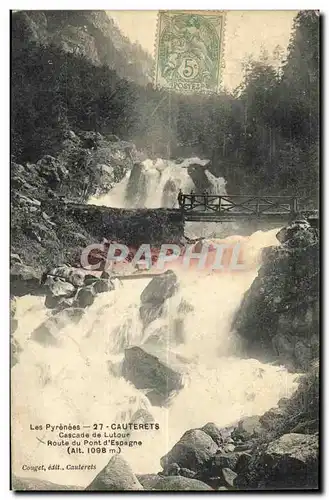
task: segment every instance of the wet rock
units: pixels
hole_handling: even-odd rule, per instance
[[[143,343],[143,344],[146,348],[155,349],[161,349],[166,348],[169,342],[169,338],[168,331],[167,327],[162,327],[152,330],[152,335],[151,333],[149,337],[147,337]]]
[[[51,309],[53,309],[52,313],[55,314],[56,314],[60,311],[65,310],[69,308],[73,308],[75,305],[75,298],[73,297],[67,298],[63,297],[65,298],[59,298],[56,305],[55,301],[53,301],[53,304],[55,304],[55,307],[51,307]]]
[[[76,300],[78,307],[84,308],[92,305],[95,299],[96,294],[93,288],[93,285],[90,285],[90,286],[79,289],[76,296]]]
[[[315,419],[311,420],[307,420],[303,422],[300,422],[294,427],[291,430],[292,433],[313,434],[318,431],[319,427],[319,423],[318,419]]]
[[[272,339],[272,344],[274,353],[278,356],[281,362],[290,369],[294,369],[294,346],[295,340],[290,333],[283,333],[283,332],[275,335]]]
[[[85,274],[84,281],[84,285],[87,286],[91,285],[99,280],[98,276],[97,276],[90,274]]]
[[[141,304],[150,303],[154,303],[161,304],[168,298],[175,294],[178,289],[178,282],[176,274],[173,271],[169,270],[164,273],[164,274],[154,277],[151,281],[146,287],[143,291],[141,295]]]
[[[63,328],[67,325],[72,322],[76,324],[82,317],[84,313],[84,309],[75,308],[62,310],[46,320],[37,327],[31,334],[31,339],[45,346],[54,346],[58,345],[58,335]]]
[[[74,295],[76,290],[74,286],[70,283],[65,281],[64,279],[52,277],[53,276],[48,276],[46,280],[45,285],[49,290],[53,297],[70,297]]]
[[[36,165],[39,172],[42,177],[47,181],[48,185],[51,189],[56,189],[63,179],[65,179],[68,175],[68,170],[55,158],[50,155],[46,155],[38,161]]]
[[[229,488],[233,488],[234,486],[234,480],[236,479],[237,475],[236,473],[229,468],[223,468],[222,471],[222,476],[225,483]]]
[[[65,133],[64,137],[74,141],[78,141],[79,143],[79,138],[77,136],[74,132],[75,131],[69,130],[66,132]]]
[[[72,284],[72,285],[76,287],[80,287],[83,286],[84,282],[84,275],[83,271],[72,268],[69,276],[69,280]]]
[[[72,266],[63,265],[52,269],[48,273],[49,276],[62,278],[69,283],[70,283],[75,287],[81,287],[84,285],[85,277],[85,273],[81,270],[70,267]]]
[[[240,307],[233,320],[232,327],[245,343],[244,349],[249,355],[256,356],[262,359],[277,357],[279,361],[293,371],[307,370],[312,362],[318,355],[318,349],[315,341],[319,339],[319,292],[319,241],[317,233],[307,222],[297,222],[288,226],[278,233],[277,237],[282,243],[281,247],[270,247],[263,250],[263,262],[257,277],[245,295]]]
[[[163,312],[163,304],[146,303],[141,306],[139,310],[141,319],[144,327],[148,326],[150,323],[162,316]]]
[[[16,313],[17,305],[17,300],[15,296],[11,296],[10,299],[10,314],[11,318],[14,318]]]
[[[67,322],[78,323],[85,314],[85,310],[83,308],[73,307],[71,308],[66,308],[58,312],[54,315],[55,321],[60,321],[65,323]]]
[[[103,279],[99,279],[93,283],[92,288],[94,290],[95,294],[100,293],[108,292],[113,290],[114,288],[113,284],[108,280]]]
[[[63,297],[59,296],[57,296],[57,297],[50,294],[45,296],[45,307],[49,309],[60,309],[62,301],[63,301]],[[64,300],[66,300],[65,297]]]
[[[190,303],[183,299],[182,300],[178,307],[178,313],[186,315],[184,314],[186,314],[190,312],[194,311],[194,307]]]
[[[19,255],[17,254],[10,254],[10,263],[11,265],[15,263],[19,263],[22,264],[22,261]]]
[[[253,455],[248,464],[246,469],[240,473],[235,480],[234,485],[241,489],[314,489],[318,487],[318,444],[319,439],[317,434],[311,435],[292,433],[283,435],[278,439],[266,445],[257,453]]]
[[[18,362],[19,360],[19,356],[22,351],[23,350],[18,341],[11,336],[10,342],[11,352],[10,350],[11,360],[11,367],[15,366]]]
[[[261,416],[259,420],[261,425],[268,431],[268,430],[272,430],[278,428],[279,424],[280,426],[286,418],[287,416],[287,410],[279,407],[277,408],[273,408],[266,412],[265,413],[265,414]]]
[[[13,295],[20,296],[31,294],[37,294],[41,293],[40,285],[41,277],[41,273],[30,266],[28,266],[19,262],[14,262],[10,270],[10,278],[11,292]]]
[[[278,240],[286,246],[292,248],[302,247],[314,244],[317,241],[318,237],[317,231],[313,228],[311,226],[309,222],[305,220],[301,220],[299,221],[295,221],[279,231],[276,236]]]
[[[110,273],[107,271],[102,271],[102,273],[100,277],[101,279],[110,280],[112,276],[112,273]]]
[[[246,452],[242,452],[244,453],[239,453],[238,458],[238,459],[233,470],[238,474],[243,471],[247,468],[249,463],[251,459],[251,454]]]
[[[235,470],[237,464],[241,455],[241,452],[227,452],[223,453],[219,453],[214,456],[211,461],[209,466],[208,473],[209,476],[217,476],[223,468],[227,468]]]
[[[124,459],[117,455],[115,455],[108,463],[104,469],[100,472],[86,489],[89,491],[116,491],[139,490],[143,490],[143,487],[133,472],[129,464]]]
[[[196,474],[196,472],[189,470],[191,469],[184,468],[180,468],[179,474],[184,477],[190,478],[194,478]]]
[[[250,416],[243,419],[239,421],[237,426],[232,433],[232,438],[235,440],[247,441],[257,436],[261,435],[264,431],[264,429],[261,422],[261,418],[258,416]]]
[[[201,430],[193,430],[187,431],[168,453],[160,459],[161,466],[166,470],[172,463],[176,463],[180,466],[196,472],[198,472],[209,459],[214,456],[218,449],[218,447],[212,439],[211,437]]]
[[[176,463],[171,463],[165,469],[163,473],[166,476],[178,476],[180,472],[180,466]]]
[[[224,444],[223,449],[224,452],[232,452],[236,449],[235,448],[234,444],[228,443],[226,444]]]
[[[215,443],[220,447],[223,443],[223,437],[220,429],[214,423],[210,422],[209,422],[200,429],[201,430],[211,437]]]
[[[138,475],[136,476],[138,480],[146,491],[154,490],[154,489],[156,485],[159,481],[160,480],[160,476],[156,474],[144,474],[142,475]]]
[[[179,369],[169,358],[166,352],[162,359],[160,359],[161,354],[155,355],[145,346],[142,348],[137,346],[125,349],[125,355],[122,372],[124,377],[135,385],[136,389],[149,389],[155,391],[147,394],[148,398],[153,396],[155,400],[159,397],[159,401],[153,401],[153,404],[161,404],[169,396],[171,392],[181,389],[183,385],[182,380],[182,374]]]
[[[155,419],[154,418],[152,414],[148,411],[142,408],[135,412],[131,418],[131,422],[136,423],[149,423],[154,422]]]
[[[281,408],[286,408],[289,403],[289,398],[285,397],[282,397],[278,402],[278,407]]]
[[[55,335],[57,331],[56,325],[49,319],[48,319],[36,328],[31,334],[31,339],[44,346],[57,346],[58,342]]]
[[[312,347],[307,341],[299,340],[298,340],[295,345],[294,349],[294,353],[296,360],[296,364],[302,368],[303,371],[304,369],[306,372],[314,358],[314,355]]]
[[[198,480],[184,477],[182,476],[169,476],[160,478],[158,482],[154,485],[153,489],[156,491],[200,491],[205,490],[211,491],[212,489],[210,486]]]

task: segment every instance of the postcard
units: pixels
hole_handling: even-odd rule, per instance
[[[19,10],[11,12],[11,253],[10,257],[11,453],[11,489],[17,491],[183,491],[319,490],[319,359],[320,353],[319,298],[319,143],[320,13],[315,10],[202,10],[197,10],[128,11],[124,10]]]

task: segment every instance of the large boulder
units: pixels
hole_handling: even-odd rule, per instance
[[[45,178],[50,188],[53,189],[57,188],[60,183],[64,179],[68,176],[68,170],[55,158],[50,155],[46,155],[38,161],[36,165],[39,173],[44,178]]]
[[[63,265],[52,269],[47,273],[49,276],[62,278],[69,283],[70,283],[75,287],[83,287],[85,278],[85,273],[81,270],[67,265]]]
[[[201,471],[209,477],[215,477],[220,475],[222,469],[227,468],[235,470],[241,456],[242,452],[226,452],[222,453],[217,453],[211,460],[207,466],[207,471]]]
[[[201,430],[210,436],[217,445],[220,446],[223,444],[223,436],[221,431],[219,427],[215,424],[211,422],[209,422],[203,426],[200,430]]]
[[[230,489],[234,489],[234,482],[237,476],[237,473],[233,471],[229,468],[223,468],[221,472],[221,475],[223,479],[225,486],[226,486]]]
[[[144,489],[133,472],[130,466],[123,458],[118,455],[115,455],[94,479],[86,489],[89,491],[117,491],[138,490],[142,490]]]
[[[316,231],[307,223],[297,221],[280,231],[277,236],[282,246],[269,247],[263,250],[262,257],[262,263],[257,276],[249,289],[245,294],[241,304],[233,320],[232,327],[244,341],[246,350],[250,356],[254,356],[278,359],[281,364],[285,364],[288,368],[294,371],[307,371],[313,360],[318,357],[319,321],[319,239]]]
[[[144,489],[145,490],[149,491],[150,490],[154,490],[156,485],[159,481],[162,478],[157,474],[141,474],[143,475],[138,475],[136,476],[138,480],[142,485]]]
[[[143,291],[140,298],[142,304],[148,303],[152,303],[161,304],[168,298],[175,294],[178,289],[178,282],[176,274],[173,271],[169,270],[162,274],[153,278]]]
[[[148,326],[150,323],[159,318],[160,318],[163,313],[163,304],[160,304],[148,302],[142,305],[139,310],[141,319],[144,327]]]
[[[311,227],[310,223],[306,220],[298,220],[293,222],[279,231],[276,236],[278,240],[286,246],[292,248],[302,247],[311,245],[317,242],[318,236],[317,230]]]
[[[114,290],[114,286],[112,282],[110,280],[104,279],[97,279],[92,285],[92,289],[94,290],[95,294],[102,293]]]
[[[61,485],[53,483],[48,481],[35,478],[24,478],[13,475],[12,478],[12,489],[15,491],[51,491],[64,490],[68,491],[77,490],[84,490],[83,487],[67,485]]]
[[[205,464],[215,455],[218,449],[217,445],[210,436],[201,430],[197,429],[187,431],[168,453],[160,460],[161,465],[165,471],[171,464],[176,463],[180,467],[189,469],[196,472],[200,471]]]
[[[318,434],[308,435],[295,433],[283,434],[279,439],[266,444],[258,453],[254,453],[251,459],[247,463],[245,469],[241,471],[235,480],[235,486],[241,489],[316,489],[318,486],[319,467],[318,462],[318,453],[319,439]]]
[[[52,296],[57,297],[70,297],[74,295],[76,291],[75,287],[70,283],[61,278],[54,277],[50,276],[48,276],[46,280],[45,285],[49,290],[49,292]]]
[[[78,307],[83,308],[85,308],[92,305],[95,299],[96,293],[93,287],[93,285],[88,285],[90,286],[84,287],[79,289],[76,296],[76,300]]]
[[[140,347],[135,346],[125,349],[125,357],[123,363],[122,372],[124,377],[135,385],[136,389],[149,389],[147,395],[153,404],[160,405],[164,402],[173,391],[177,391],[183,387],[183,376],[179,364],[174,356],[167,353],[162,354],[158,353],[154,354],[148,346]]]
[[[168,476],[166,477],[160,477],[158,482],[154,484],[152,490],[159,491],[213,491],[213,489],[208,485],[198,480],[181,476]]]
[[[31,294],[35,295],[41,293],[41,289],[40,285],[41,281],[41,273],[30,266],[28,266],[19,262],[14,262],[10,270],[10,283],[11,293],[16,296],[21,296]]]
[[[262,425],[261,418],[258,416],[249,416],[251,417],[246,417],[239,421],[237,426],[232,433],[232,438],[236,440],[247,441],[253,438],[262,434],[265,430]]]
[[[61,311],[46,320],[33,330],[31,334],[31,339],[45,346],[54,345],[58,345],[58,334],[67,324],[71,323],[75,324],[79,322],[83,315],[85,311],[81,308],[69,308]]]

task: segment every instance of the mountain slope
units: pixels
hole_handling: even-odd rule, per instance
[[[12,37],[13,49],[29,41],[33,41],[42,45],[53,44],[67,52],[79,55],[83,55],[96,66],[105,65],[115,70],[121,78],[126,78],[144,86],[151,81],[152,76],[153,58],[138,44],[132,44],[127,37],[123,36],[119,29],[104,11],[85,11],[17,11],[12,16]]]

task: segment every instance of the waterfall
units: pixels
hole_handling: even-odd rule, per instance
[[[160,430],[132,432],[131,438],[141,440],[143,446],[121,450],[136,473],[156,473],[161,470],[160,459],[177,441],[186,430],[202,426],[210,421],[222,426],[230,426],[243,416],[259,415],[276,405],[280,398],[290,396],[297,386],[295,376],[282,367],[263,363],[254,359],[242,359],[239,355],[239,345],[230,328],[232,318],[248,288],[257,274],[257,257],[262,248],[277,243],[275,238],[276,230],[259,232],[243,240],[247,243],[249,265],[245,271],[230,273],[201,273],[176,269],[180,285],[178,293],[167,300],[163,314],[146,328],[142,325],[139,313],[140,296],[149,279],[122,282],[114,291],[98,295],[94,303],[77,324],[68,323],[58,334],[58,346],[43,346],[30,339],[31,331],[52,314],[44,306],[41,297],[26,296],[18,299],[17,310],[18,328],[14,335],[23,348],[19,361],[12,369],[13,473],[22,477],[35,477],[62,484],[87,486],[112,456],[101,454],[82,454],[68,455],[64,446],[46,446],[52,435],[44,430],[46,424],[92,425],[97,423],[130,422],[136,410],[146,410],[160,426]],[[138,390],[120,374],[125,347],[143,344],[160,331],[165,337],[165,353],[170,351],[185,359],[184,387],[164,406],[152,406],[147,396],[147,391]],[[154,207],[172,204],[177,189],[189,190],[196,187],[188,169],[196,160],[179,165],[163,160],[147,160],[106,195],[96,201],[101,204],[125,207],[145,206]],[[23,471],[23,465],[60,464],[60,470]],[[225,185],[224,179],[216,179],[207,171],[206,176],[215,192],[223,192]],[[178,317],[182,321],[183,341],[177,344],[172,337]],[[96,465],[97,470],[66,470],[66,464]],[[189,312],[182,317],[180,310],[182,302],[189,304]],[[43,431],[38,433],[30,430],[30,426],[43,425]]]
[[[177,195],[180,188],[185,193],[190,193],[191,190],[200,191],[207,189],[213,194],[225,194],[225,180],[222,178],[216,178],[207,168],[209,161],[196,158],[191,158],[183,160],[179,163],[174,161],[161,159],[153,160],[148,159],[136,165],[126,174],[125,178],[112,189],[109,193],[99,197],[92,197],[89,201],[90,204],[94,204],[122,208],[157,208],[161,207],[172,208],[178,208]]]

